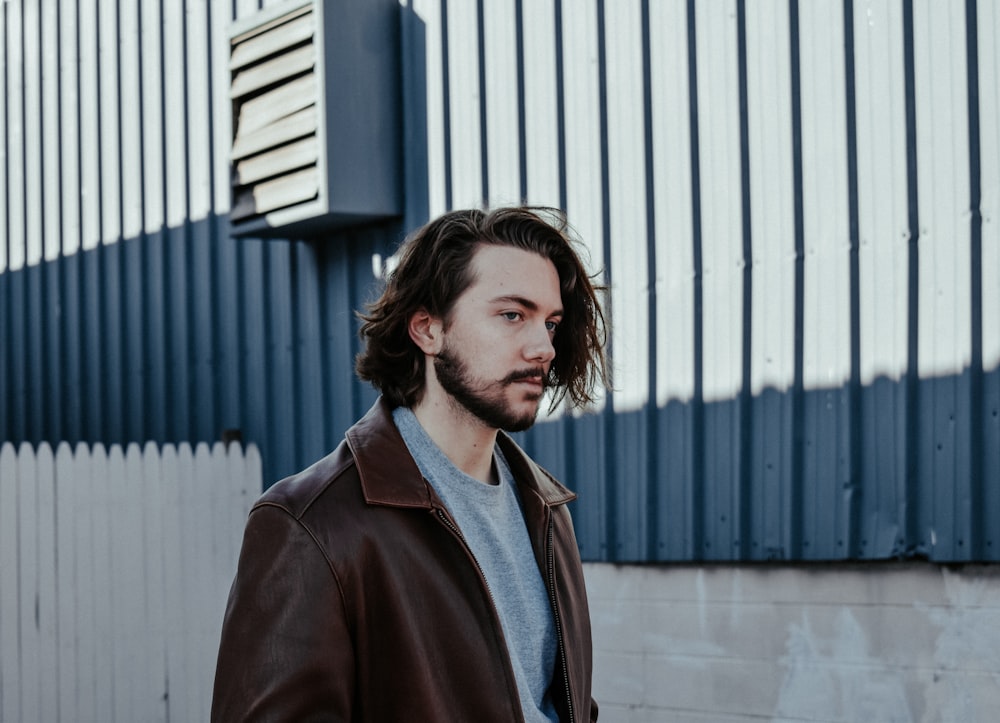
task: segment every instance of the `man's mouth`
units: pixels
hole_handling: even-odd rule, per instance
[[[522,383],[544,388],[546,382],[546,378],[544,374],[541,370],[521,370],[512,373],[503,381],[507,384],[513,384]]]

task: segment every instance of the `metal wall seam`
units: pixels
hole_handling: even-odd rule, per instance
[[[845,139],[847,199],[847,222],[850,251],[850,324],[851,370],[848,418],[850,428],[846,442],[849,449],[847,466],[836,489],[841,496],[842,506],[833,538],[824,545],[817,540],[817,555],[831,558],[842,555],[855,558],[858,550],[859,520],[861,489],[862,441],[866,432],[862,411],[861,290],[861,250],[858,187],[858,152],[856,59],[853,0],[845,0],[842,17],[844,43]]]
[[[986,516],[979,548],[987,557],[995,557],[1000,546],[1000,516],[990,513],[1000,508],[1000,485],[991,483],[1000,477],[1000,324],[995,323],[1000,314],[1000,229],[996,221],[1000,214],[1000,123],[997,119],[1000,115],[1000,75],[997,71],[1000,66],[1000,7],[987,0],[977,4],[976,17],[979,86],[973,88],[980,114],[979,127],[980,154],[979,161],[980,186],[983,192],[979,200],[982,215],[981,264],[979,271],[982,284],[981,311],[983,382],[981,419],[972,421],[982,428],[982,489],[984,493],[980,508]]]
[[[661,285],[658,280],[658,268],[656,246],[656,165],[654,161],[651,24],[648,0],[641,2],[639,26],[642,90],[642,145],[645,212],[644,216],[646,233],[645,308],[646,317],[645,334],[647,342],[645,361],[647,374],[645,419],[642,432],[646,438],[646,448],[641,459],[641,477],[647,481],[646,503],[640,507],[640,515],[644,518],[646,529],[644,555],[654,559],[661,545],[660,519],[659,468],[657,451],[660,439],[660,415],[658,409],[658,352],[660,348],[658,308]]]

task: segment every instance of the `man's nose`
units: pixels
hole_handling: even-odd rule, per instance
[[[546,322],[536,325],[532,325],[531,337],[526,348],[526,356],[529,360],[544,363],[549,363],[554,359],[555,351],[549,329]]]

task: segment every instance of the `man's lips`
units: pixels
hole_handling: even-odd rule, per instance
[[[536,387],[544,387],[546,382],[545,375],[539,370],[522,370],[511,374],[503,381],[507,384],[525,384]]]
[[[519,379],[511,383],[518,384],[523,384],[531,386],[535,386],[541,388],[544,384],[542,377],[533,377],[527,378]]]

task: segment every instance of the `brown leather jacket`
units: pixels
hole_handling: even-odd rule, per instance
[[[308,469],[271,487],[251,510],[224,621],[212,705],[212,721],[465,721],[477,723],[524,720],[501,626],[483,576],[443,504],[421,476],[392,421],[390,408],[381,399],[347,434],[335,451]],[[597,720],[597,708],[591,697],[591,630],[582,569],[571,519],[565,504],[575,496],[530,460],[507,436],[501,434],[498,441],[519,485],[529,535],[553,605],[559,643],[552,694],[563,721]]]

